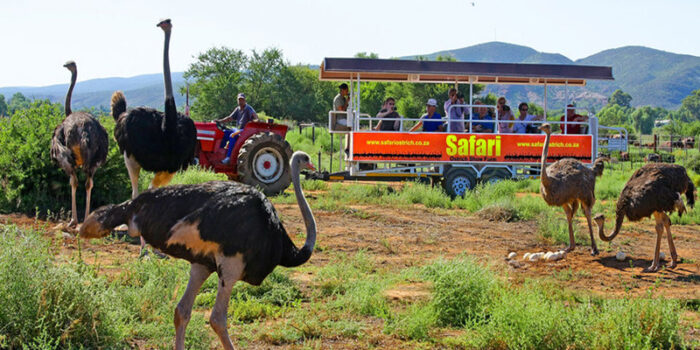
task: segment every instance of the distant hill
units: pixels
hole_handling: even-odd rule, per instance
[[[606,50],[588,57],[574,61],[560,54],[539,52],[529,47],[500,42],[490,42],[463,48],[405,57],[410,58],[421,56],[434,59],[438,56],[450,56],[460,61],[514,63],[567,64],[612,66],[615,81],[592,81],[584,88],[570,88],[569,93],[576,101],[598,108],[605,104],[609,95],[618,88],[628,93],[633,97],[632,104],[636,106],[648,105],[674,109],[680,105],[682,100],[694,90],[700,88],[700,57],[672,53],[639,46],[630,46]],[[507,97],[512,105],[524,100],[542,104],[542,88],[531,88],[519,86],[507,86],[491,85],[487,90]],[[554,87],[548,89],[548,100],[557,108],[561,108],[565,99],[564,88]]]
[[[632,105],[637,106],[648,105],[674,109],[681,105],[681,100],[700,87],[700,57],[672,53],[639,46],[630,46],[606,50],[576,61],[570,59],[560,54],[539,52],[529,47],[501,42],[489,42],[467,47],[411,56],[401,57],[408,60],[418,57],[434,59],[438,56],[450,56],[460,61],[514,63],[567,64],[613,66],[614,81],[590,81],[585,88],[569,87],[567,100],[564,87],[548,87],[548,101],[550,109],[561,109],[566,101],[574,100],[581,106],[589,106],[598,109],[605,105],[611,93],[619,88],[633,96]],[[107,78],[78,82],[73,95],[73,108],[97,107],[109,109],[110,96],[114,90],[122,90],[126,95],[129,106],[144,105],[163,109],[163,87],[162,74],[151,74],[125,78]],[[529,87],[513,85],[489,85],[487,91],[506,97],[512,107],[522,101],[543,104],[543,89],[539,87]],[[14,93],[20,92],[29,98],[46,98],[56,102],[63,102],[69,84],[61,84],[43,87],[0,87],[0,92],[9,100]],[[173,72],[172,77],[178,106],[184,106],[184,97],[177,92],[185,83],[182,72]]]
[[[72,96],[72,108],[75,110],[92,107],[101,108],[109,110],[111,96],[114,91],[119,90],[123,91],[127,99],[127,103],[129,107],[142,106],[148,106],[162,110],[164,101],[163,74],[149,74],[126,78],[104,78],[88,80],[77,83]],[[0,92],[8,101],[17,91],[31,99],[48,99],[53,102],[64,102],[69,84],[60,84],[42,87],[0,87]],[[184,106],[185,96],[179,93],[179,89],[186,84],[182,72],[175,72],[171,74],[177,107]]]

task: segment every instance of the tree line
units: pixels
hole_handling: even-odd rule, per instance
[[[237,104],[236,95],[240,92],[246,93],[248,103],[258,111],[273,117],[301,122],[315,122],[323,124],[327,123],[327,112],[332,109],[332,99],[338,92],[338,82],[319,81],[317,68],[301,65],[292,65],[285,59],[281,50],[271,47],[260,52],[253,50],[249,55],[240,50],[224,47],[213,47],[199,54],[183,75],[187,81],[192,102],[191,115],[193,119],[203,121],[218,119],[231,113]],[[687,96],[677,110],[669,110],[659,107],[644,106],[635,108],[631,106],[632,96],[620,90],[615,91],[610,97],[606,106],[596,113],[603,125],[625,127],[633,133],[652,134],[656,120],[670,120],[668,124],[662,127],[660,131],[677,135],[700,135],[700,88]],[[388,97],[396,98],[398,113],[415,119],[425,112],[425,102],[430,98],[436,98],[440,107],[445,100],[451,84],[426,84],[363,82],[361,86],[362,109],[372,115],[381,109],[384,100]],[[17,111],[29,107],[31,101],[17,92],[8,102],[0,94],[0,116],[12,115]],[[475,85],[472,93],[487,105],[494,105],[498,96],[491,94],[480,96],[484,86]],[[548,110],[548,118],[554,120],[563,114],[563,110]],[[354,56],[360,58],[378,58],[377,54],[362,52]],[[542,107],[530,102],[531,114],[542,113]],[[468,96],[468,87],[462,85],[459,89]],[[437,60],[455,60],[451,57],[437,57]],[[181,93],[185,93],[186,87],[181,87]]]

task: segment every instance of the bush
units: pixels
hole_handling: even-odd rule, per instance
[[[481,266],[472,258],[466,258],[452,261],[439,260],[425,268],[424,274],[427,279],[433,282],[433,298],[431,303],[438,324],[445,326],[463,326],[477,323],[486,320],[488,311],[493,300],[492,296],[498,283],[494,273]]]
[[[40,233],[32,231],[23,231],[13,226],[0,226],[0,309],[0,348],[20,348],[24,346],[32,348],[96,348],[114,345],[124,337],[123,323],[118,314],[118,308],[112,301],[116,296],[103,278],[96,277],[85,265],[70,263],[55,265],[52,258],[48,241],[41,238]]]
[[[0,184],[2,192],[0,196],[0,213],[21,212],[32,215],[36,213],[43,215],[49,211],[56,212],[70,211],[70,203],[70,192],[69,177],[50,159],[50,145],[55,127],[60,124],[65,117],[60,104],[53,104],[43,101],[36,101],[27,109],[18,110],[13,116],[0,122]],[[107,161],[95,174],[91,206],[95,208],[101,205],[123,201],[129,198],[129,179],[115,142],[111,142]],[[78,208],[81,213],[84,209],[85,197],[83,184],[85,179],[83,174],[79,172],[79,184],[77,195]],[[114,121],[110,118],[100,120],[106,128],[109,135],[113,134]]]

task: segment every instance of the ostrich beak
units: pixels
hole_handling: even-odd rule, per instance
[[[316,171],[316,169],[314,165],[310,162],[306,165],[307,170],[308,169],[314,171]]]

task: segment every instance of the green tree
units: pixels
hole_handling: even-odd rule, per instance
[[[31,101],[27,99],[24,95],[18,92],[13,95],[8,104],[9,115],[13,114],[17,111],[22,109],[26,109],[30,107]]]
[[[270,96],[269,113],[277,117],[288,118],[299,121],[313,121],[323,124],[327,123],[327,113],[332,107],[332,100],[337,90],[335,82],[319,81],[317,70],[313,70],[306,66],[290,66],[282,69],[279,75],[272,83],[275,87]]]
[[[5,100],[5,96],[1,94],[0,95],[0,117],[8,115],[8,108],[7,104]]]
[[[597,115],[599,119],[601,125],[610,126],[622,126],[628,124],[630,114],[634,111],[634,108],[628,107],[624,107],[620,105],[616,104],[609,104],[601,109]]]
[[[257,111],[265,111],[269,114],[276,114],[272,111],[273,97],[281,97],[273,92],[280,90],[279,82],[283,71],[287,66],[283,58],[282,52],[278,49],[265,49],[261,54],[253,50],[252,55],[248,60],[245,77],[246,82],[245,89],[248,100],[254,103]]]
[[[692,121],[700,120],[700,89],[694,90],[691,94],[684,98],[681,105],[680,110],[689,114]]]
[[[645,106],[637,109],[632,112],[629,117],[636,131],[645,134],[651,134],[654,127],[654,122],[658,119],[665,119],[669,113],[664,109],[659,107],[653,108],[655,107]]]
[[[617,105],[623,107],[627,107],[627,108],[631,107],[630,101],[631,103],[632,97],[632,96],[627,93],[626,93],[619,89],[618,89],[613,92],[613,93],[608,100],[608,105]]]
[[[241,51],[223,47],[214,47],[198,55],[196,62],[190,65],[184,75],[185,79],[194,80],[190,85],[190,94],[194,101],[191,108],[191,112],[193,119],[206,121],[223,117],[231,113],[237,104],[236,95],[243,90],[245,79],[243,72],[247,67],[248,57]],[[180,93],[185,93],[182,87]]]

